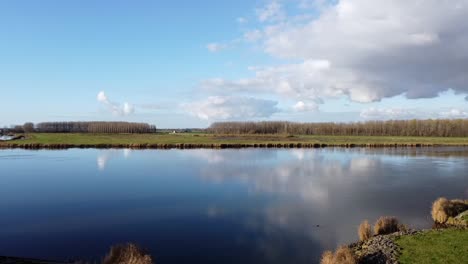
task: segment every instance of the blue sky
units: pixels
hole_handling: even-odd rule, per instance
[[[369,0],[346,0],[336,1],[314,0],[204,1],[17,1],[0,1],[0,126],[32,122],[74,120],[119,120],[148,122],[163,127],[204,127],[216,120],[289,120],[302,122],[319,121],[360,121],[373,119],[438,118],[468,118],[466,69],[468,65],[468,28],[461,23],[468,14],[467,1],[458,0],[442,8],[437,1],[428,0],[422,7],[402,0],[384,4]]]

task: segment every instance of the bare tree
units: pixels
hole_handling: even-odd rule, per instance
[[[23,129],[25,133],[29,133],[34,132],[34,124],[30,122],[28,122],[23,125]]]
[[[206,131],[217,134],[293,134],[312,135],[373,136],[426,136],[449,137],[464,137],[468,136],[468,119],[437,119],[435,120],[401,120],[379,121],[356,122],[346,123],[298,123],[282,121],[244,122],[217,122],[212,124]]]
[[[156,126],[143,123],[117,122],[45,122],[37,124],[37,132],[58,133],[156,133]]]

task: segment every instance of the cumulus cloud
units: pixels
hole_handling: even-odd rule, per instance
[[[260,99],[248,97],[222,96],[211,96],[204,100],[190,103],[182,105],[182,108],[191,114],[203,120],[233,120],[238,119],[261,118],[269,117],[280,110],[277,107],[277,102],[269,100]]]
[[[131,104],[126,102],[122,104],[117,103],[110,100],[107,96],[104,91],[100,91],[97,96],[97,100],[107,108],[112,114],[120,116],[125,116],[133,114],[135,111],[135,107]]]
[[[339,91],[331,88],[325,89],[322,84],[328,82],[333,82],[334,77],[331,73],[332,64],[326,60],[307,60],[301,63],[272,67],[253,67],[249,69],[254,72],[256,77],[236,80],[228,80],[221,78],[215,78],[206,80],[201,83],[201,87],[213,92],[222,92],[226,93],[241,92],[245,92],[274,93],[283,96],[287,96],[301,100],[310,99],[315,100],[325,95],[330,96],[343,95],[348,91]],[[368,87],[357,87],[351,92],[351,96],[357,100],[362,100],[359,98],[361,94],[367,91]],[[343,76],[343,79],[347,79],[352,80],[353,76]]]
[[[468,101],[468,96],[467,97],[466,95],[465,100]]]
[[[104,91],[100,91],[97,96],[97,100],[100,102],[104,103],[108,103],[109,102],[108,98],[105,93]]]
[[[294,110],[298,112],[302,112],[317,111],[318,109],[318,105],[314,102],[308,102],[298,101],[293,107]]]
[[[290,96],[296,99],[307,98],[326,98],[347,96],[350,100],[358,102],[372,102],[402,94],[409,98],[425,98],[436,97],[440,92],[451,89],[461,93],[468,93],[468,77],[465,72],[468,67],[468,24],[465,19],[468,12],[468,0],[455,0],[442,4],[438,0],[410,1],[341,0],[334,4],[324,4],[319,16],[312,16],[305,21],[297,16],[288,16],[279,1],[272,1],[265,7],[256,11],[260,22],[270,22],[261,28],[246,34],[243,39],[258,41],[262,45],[264,52],[276,58],[299,61],[298,63],[277,66],[251,68],[254,77],[245,78],[240,80],[226,80],[218,78],[215,82],[209,80],[203,83],[224,92],[228,89],[266,92]],[[301,1],[302,6],[306,7],[310,1]]]

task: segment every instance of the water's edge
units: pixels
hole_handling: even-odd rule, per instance
[[[235,149],[244,148],[324,148],[329,147],[352,148],[358,147],[361,148],[386,148],[409,147],[413,147],[417,148],[424,147],[467,147],[468,144],[447,144],[405,143],[359,144],[349,143],[345,144],[305,143],[241,143],[203,144],[184,143],[168,144],[87,144],[53,144],[31,143],[24,144],[18,143],[8,143],[6,144],[0,144],[0,149],[69,149],[73,148],[86,149],[227,149],[231,148]]]

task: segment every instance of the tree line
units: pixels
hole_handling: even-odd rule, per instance
[[[124,122],[43,122],[35,125],[29,122],[21,126],[15,126],[9,131],[19,133],[24,132],[28,133],[32,132],[51,133],[152,133],[156,132],[156,126],[144,123]]]
[[[312,135],[368,136],[425,136],[448,137],[464,137],[468,136],[468,119],[435,119],[433,120],[403,120],[375,121],[344,123],[299,123],[283,121],[242,122],[214,122],[206,131],[216,134],[289,134]]]

